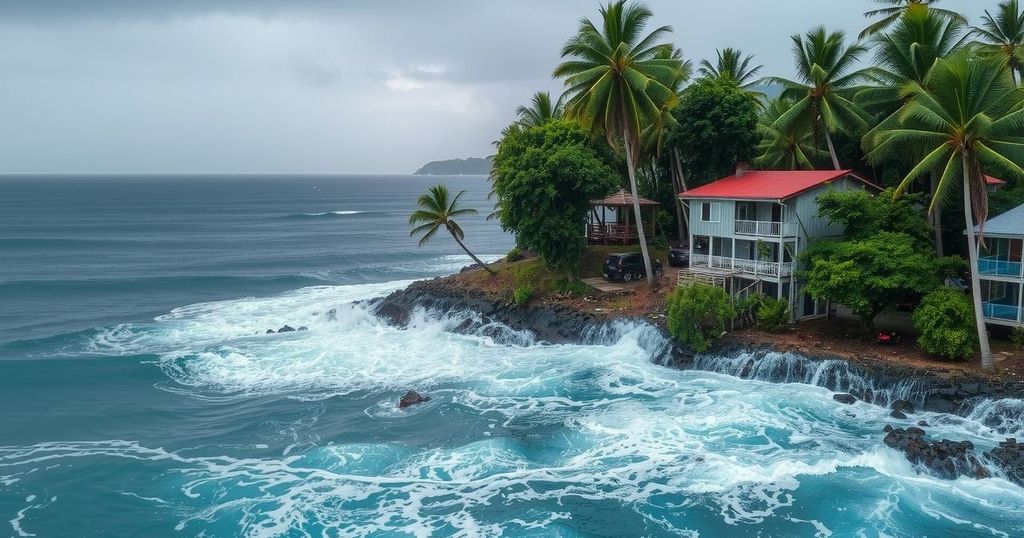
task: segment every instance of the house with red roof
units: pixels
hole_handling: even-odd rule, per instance
[[[748,170],[740,166],[735,174],[679,194],[688,207],[689,227],[690,269],[680,277],[721,283],[734,294],[744,294],[754,291],[788,301],[794,320],[826,315],[826,305],[805,295],[797,278],[799,254],[815,239],[840,237],[843,233],[841,226],[818,216],[817,196],[830,189],[880,189],[868,180],[851,170],[773,171]]]

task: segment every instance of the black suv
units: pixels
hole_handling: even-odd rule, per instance
[[[646,276],[642,254],[638,253],[626,253],[612,254],[607,257],[603,266],[603,275],[605,279],[610,281],[617,280],[621,280],[625,282],[629,282],[633,280],[638,280]],[[663,265],[660,261],[652,260],[652,269],[655,277],[659,277],[663,275]]]
[[[689,266],[689,252],[688,248],[680,247],[671,247],[668,256],[669,265],[673,267],[685,267]]]

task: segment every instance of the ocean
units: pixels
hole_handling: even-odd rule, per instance
[[[902,422],[870,404],[839,405],[828,390],[814,385],[745,380],[718,373],[677,370],[660,365],[661,334],[642,324],[620,323],[589,345],[548,345],[505,327],[464,335],[450,331],[473,313],[420,312],[405,330],[387,326],[359,301],[387,294],[417,280],[456,272],[470,261],[451,239],[441,234],[421,249],[408,234],[407,216],[425,188],[441,181],[481,213],[463,220],[467,245],[486,260],[500,257],[514,242],[485,216],[492,204],[484,177],[342,176],[179,177],[0,177],[0,536],[764,536],[1024,536],[1024,489],[1003,478],[942,480],[918,472],[898,453],[881,444],[885,424],[905,426],[927,419],[931,438],[969,439],[982,451],[1022,431],[1021,421],[992,421],[982,414],[919,413]],[[409,389],[431,395],[430,402],[400,411],[396,402]],[[267,334],[287,324],[304,331]]]

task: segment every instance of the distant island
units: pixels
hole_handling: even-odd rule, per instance
[[[489,175],[492,165],[492,157],[486,157],[484,158],[472,157],[464,159],[453,159],[429,162],[417,170],[413,175]]]

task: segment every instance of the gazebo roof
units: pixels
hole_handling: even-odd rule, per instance
[[[638,197],[621,189],[616,193],[601,200],[593,200],[589,203],[593,206],[622,207],[628,206],[632,206],[636,199],[641,206],[656,206],[660,205],[658,202],[640,197]]]

